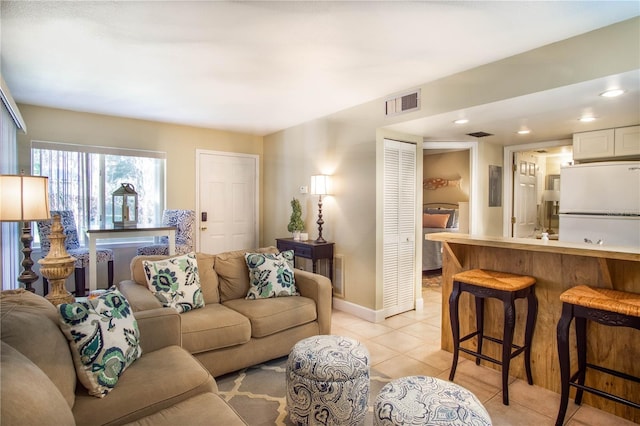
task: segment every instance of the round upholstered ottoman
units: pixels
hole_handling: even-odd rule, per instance
[[[374,410],[374,425],[457,425],[464,426],[471,425],[478,426],[491,425],[491,419],[485,408],[473,393],[454,383],[427,376],[409,376],[392,381],[383,387],[376,398]]]
[[[286,368],[287,394],[287,407],[290,419],[294,424],[315,425],[356,425],[363,424],[368,407],[369,389],[369,354],[367,349],[356,340],[345,337],[329,335],[320,335],[301,340],[293,348],[289,355]]]

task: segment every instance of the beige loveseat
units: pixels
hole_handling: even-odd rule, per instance
[[[295,343],[304,338],[320,334],[330,334],[332,288],[329,279],[320,275],[296,269],[293,274],[300,296],[295,296],[250,300],[244,299],[249,289],[249,273],[244,256],[247,249],[216,254],[196,253],[200,280],[205,306],[180,314],[182,339],[181,345],[198,359],[215,377],[288,354]],[[131,263],[132,280],[120,282],[117,286],[126,297],[135,312],[160,309],[161,304],[148,289],[142,261],[164,259],[169,256],[136,256]],[[278,252],[274,246],[250,251],[274,253]]]
[[[68,342],[59,326],[57,309],[44,298],[23,290],[11,290],[0,293],[0,422],[3,426],[24,425],[113,425],[126,424],[163,426],[176,425],[241,425],[245,424],[217,393],[216,381],[199,362],[180,346],[180,318],[176,312],[168,309],[149,310],[135,314],[139,329],[142,355],[124,371],[114,389],[103,398],[92,397],[78,381]]]

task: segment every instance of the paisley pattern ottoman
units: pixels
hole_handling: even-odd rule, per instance
[[[330,335],[321,335],[307,338],[300,341],[294,346],[288,358],[286,368],[287,396],[287,407],[290,419],[295,425],[360,425],[364,423],[368,406],[369,390],[369,354],[367,349],[356,340],[345,337]]]
[[[374,425],[439,425],[480,426],[491,425],[491,419],[485,408],[473,393],[454,383],[427,376],[410,376],[394,380],[383,387],[376,398],[374,409]]]

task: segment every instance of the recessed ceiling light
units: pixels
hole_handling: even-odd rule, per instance
[[[591,122],[596,120],[596,118],[592,116],[584,116],[580,118],[579,117],[579,121],[584,122]]]
[[[622,95],[625,91],[622,89],[611,89],[613,90],[608,90],[600,94],[600,96],[605,97],[616,97]]]
[[[521,129],[523,130],[519,130],[517,133],[521,135],[525,135],[530,133],[532,131],[528,129]]]
[[[452,122],[455,124],[465,124],[469,122],[469,120],[464,118],[460,119],[458,119]]]

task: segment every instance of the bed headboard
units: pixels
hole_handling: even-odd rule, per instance
[[[437,202],[433,202],[431,203],[427,203],[423,204],[423,210],[429,208],[438,208],[451,209],[455,209],[459,208],[458,203],[451,203]]]

